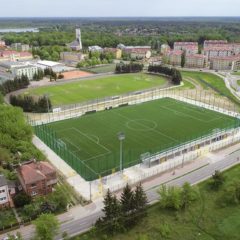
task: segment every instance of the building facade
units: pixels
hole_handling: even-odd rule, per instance
[[[115,59],[121,59],[122,57],[122,50],[117,48],[104,48],[104,52],[107,53],[109,52],[114,54]]]
[[[204,48],[211,47],[218,45],[223,46],[228,44],[228,41],[226,40],[205,40],[204,42],[204,46],[203,46]]]
[[[32,80],[34,76],[34,74],[37,74],[38,72],[38,68],[36,66],[32,65],[21,65],[23,66],[18,66],[14,67],[11,69],[12,73],[14,76],[15,77],[21,77],[23,75],[27,76],[29,80]]]
[[[85,55],[79,52],[61,52],[60,55],[60,59],[65,62],[69,64],[76,64],[81,61],[84,60],[85,56]]]
[[[212,46],[204,48],[204,55],[206,56],[207,60],[211,60],[212,58],[219,57],[225,57],[232,56],[232,47],[228,45],[225,45],[221,46],[217,45],[218,46]]]
[[[174,66],[181,66],[181,63],[183,51],[181,50],[173,50],[169,52],[167,56],[168,60],[168,63]]]
[[[27,44],[17,43],[13,43],[12,45],[11,43],[11,48],[18,51],[29,51],[30,50],[30,46]]]
[[[2,50],[4,51],[0,51],[0,61],[15,61],[28,60],[32,60],[33,58],[31,53],[29,52],[19,52],[12,50]]]
[[[0,175],[0,208],[9,207],[10,207],[10,200],[11,200],[10,196],[7,182],[6,178],[2,175]]]
[[[57,177],[55,169],[47,162],[34,162],[19,166],[17,170],[17,174],[20,182],[26,194],[32,197],[46,195],[52,192],[53,187],[57,184]]]
[[[235,71],[240,69],[240,55],[236,56],[222,57],[215,57],[211,59],[210,64],[210,69],[214,70],[225,71]]]
[[[196,42],[175,42],[174,45],[174,50],[180,50],[184,51],[186,55],[190,55],[197,54],[198,52],[198,43]]]
[[[160,51],[162,55],[167,55],[167,54],[171,49],[169,45],[167,44],[162,44],[161,46],[161,50]]]
[[[198,54],[194,54],[196,55],[186,55],[185,60],[185,67],[194,68],[204,68],[206,64],[206,57],[204,55]]]

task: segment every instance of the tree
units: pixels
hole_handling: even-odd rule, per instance
[[[185,57],[186,53],[184,50],[181,56],[181,67],[183,68],[185,65],[186,55]]]
[[[55,216],[51,214],[41,214],[34,222],[34,224],[36,228],[36,239],[41,240],[53,240],[54,238],[58,233],[59,227],[59,222]]]
[[[23,207],[25,205],[29,204],[31,201],[31,197],[24,193],[20,193],[16,195],[13,200],[14,200],[15,207]]]
[[[13,235],[9,234],[8,235],[7,237],[9,237],[6,239],[11,240],[17,240],[15,239],[19,240],[23,240],[23,239],[20,233],[18,231],[17,233]]]
[[[173,186],[167,187],[166,185],[162,185],[159,190],[160,199],[159,203],[160,203],[161,208],[166,208],[171,209],[178,210],[182,207],[181,194],[181,190],[179,187],[175,187]]]
[[[108,190],[106,195],[104,198],[104,207],[102,211],[103,211],[104,215],[102,218],[99,218],[95,225],[97,229],[99,229],[107,232],[108,233],[113,234],[122,230],[123,230],[123,226],[121,212],[121,207],[119,202],[116,197],[117,196],[113,196],[109,189]]]
[[[220,171],[216,170],[214,174],[212,176],[211,186],[214,190],[218,190],[223,184],[225,180],[223,175]]]
[[[123,189],[123,191],[121,195],[120,204],[121,202],[121,208],[124,215],[128,215],[132,213],[131,212],[135,209],[134,198],[134,194],[129,185],[128,183]]]
[[[199,195],[197,190],[188,183],[184,183],[184,184],[182,188],[181,196],[182,206],[184,209],[188,208],[191,204],[193,202],[197,200]]]
[[[142,186],[140,182],[136,187],[134,194],[134,202],[135,212],[136,210],[137,214],[144,215],[146,214],[147,201],[147,197],[145,192],[144,191]]]

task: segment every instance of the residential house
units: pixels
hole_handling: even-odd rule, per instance
[[[0,61],[12,61],[27,60],[31,60],[33,58],[31,53],[27,52],[19,52],[12,50],[2,50],[4,51],[0,51]]]
[[[47,194],[52,192],[53,188],[57,182],[57,178],[56,171],[48,162],[36,162],[34,161],[27,164],[22,165],[18,167],[17,172],[18,177],[23,189],[26,193],[27,194],[32,197],[42,195],[47,195]]]
[[[9,192],[8,185],[6,178],[2,175],[0,175],[0,208],[9,207],[10,207],[11,199]]]
[[[89,46],[88,49],[89,52],[103,52],[103,48],[100,47],[100,46],[94,45],[96,46]]]

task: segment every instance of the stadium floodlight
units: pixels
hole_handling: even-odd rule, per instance
[[[123,132],[119,132],[118,135],[117,135],[120,142],[120,171],[122,174],[123,168],[123,140],[125,140],[125,134]]]

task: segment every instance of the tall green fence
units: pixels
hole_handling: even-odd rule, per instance
[[[108,175],[113,173],[119,171],[120,162],[119,157],[119,152],[111,153],[106,154],[102,156],[98,156],[89,160],[81,159],[75,154],[66,146],[64,142],[59,139],[56,132],[48,125],[44,124],[33,127],[36,135],[49,147],[80,175],[86,180],[89,181],[94,180],[100,177]],[[213,133],[217,134],[221,133],[222,134],[227,131],[231,129],[238,128],[240,125],[239,119],[236,118],[235,124],[225,124],[218,129],[213,132],[203,132],[200,134],[180,139],[178,143],[174,142],[165,145],[161,145],[157,148],[147,149],[151,156],[163,153],[167,151],[173,151],[194,140],[200,140],[206,137],[210,137]],[[133,150],[129,150],[123,152],[123,168],[131,167],[137,164],[141,163],[140,153]]]

